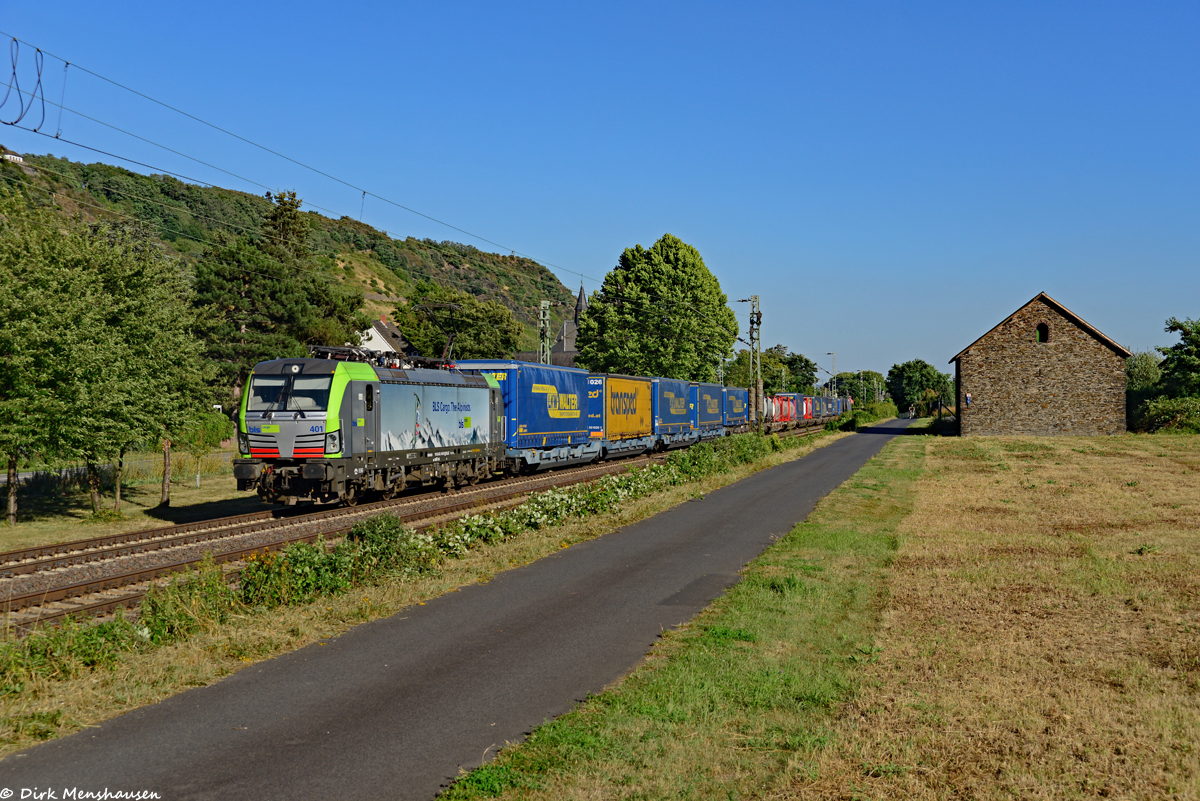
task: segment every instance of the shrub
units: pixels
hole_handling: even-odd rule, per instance
[[[154,587],[144,596],[140,608],[140,627],[154,644],[166,644],[201,630],[208,630],[225,623],[232,612],[242,606],[238,593],[228,585],[222,568],[214,562],[211,553],[207,553],[195,571],[186,574],[163,588]]]
[[[1200,398],[1192,397],[1169,398],[1165,397],[1157,397],[1145,403],[1139,411],[1137,425],[1139,429],[1152,432],[1159,431],[1182,433],[1200,433]]]

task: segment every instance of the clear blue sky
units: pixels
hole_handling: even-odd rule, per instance
[[[1161,330],[1167,316],[1200,317],[1200,8],[1196,3],[703,3],[120,3],[9,0],[0,14],[0,30],[372,191],[553,265],[568,288],[579,287],[575,271],[600,280],[626,247],[672,233],[697,247],[731,299],[762,295],[765,345],[781,342],[830,366],[827,352],[837,350],[839,369],[876,369],[917,357],[939,366],[1039,291],[1046,291],[1118,341],[1139,350],[1173,341]],[[312,203],[357,217],[361,194],[112,88],[71,68],[64,104],[270,187],[294,189]],[[233,189],[263,190],[67,113],[62,121],[63,136]],[[368,197],[363,220],[389,232],[490,246]],[[17,151],[114,161],[4,126],[0,142]],[[46,97],[57,102],[62,86],[62,63],[46,59]],[[22,86],[32,73],[30,51],[22,50]],[[733,304],[745,331],[745,305]]]

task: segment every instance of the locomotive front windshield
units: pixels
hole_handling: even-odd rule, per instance
[[[327,410],[332,380],[332,376],[283,376],[257,375],[252,378],[247,408],[248,412],[291,411],[310,412]]]

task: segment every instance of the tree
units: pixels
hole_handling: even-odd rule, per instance
[[[602,288],[593,294],[579,324],[577,361],[596,371],[648,375],[699,381],[714,381],[718,364],[729,355],[739,327],[716,278],[708,270],[696,248],[667,233],[647,250],[640,245],[624,250],[616,267],[606,275]]]
[[[762,375],[765,394],[776,394],[783,392],[813,395],[817,366],[813,361],[800,354],[792,353],[781,343],[762,351]],[[754,378],[750,369],[750,351],[741,348],[732,359],[725,362],[723,366],[724,382],[728,386],[750,387]]]
[[[466,292],[428,282],[419,282],[408,298],[408,304],[398,307],[394,313],[394,321],[405,337],[421,355],[432,358],[442,357],[453,335],[453,348],[448,357],[461,359],[484,358],[509,358],[518,346],[522,328],[509,308],[493,300],[483,300]]]
[[[928,403],[930,398],[941,398],[945,403],[952,399],[951,378],[923,360],[918,359],[894,366],[890,369],[886,380],[888,392],[900,409],[913,405]]]
[[[231,420],[223,414],[212,411],[206,411],[195,415],[188,420],[177,436],[177,441],[196,461],[196,487],[200,488],[201,459],[220,446],[222,442],[235,435],[236,429]]]
[[[59,450],[73,423],[67,394],[76,366],[76,356],[87,351],[86,332],[98,329],[104,303],[94,282],[89,279],[81,241],[50,209],[32,209],[26,196],[0,191],[0,448],[8,473],[7,521],[11,526],[17,523],[18,501],[17,468],[21,459]]]
[[[348,292],[331,280],[324,280],[308,247],[309,221],[299,210],[301,202],[292,192],[269,197],[276,202],[264,219],[262,236],[256,241],[246,238],[213,248],[196,266],[196,302],[207,321],[203,333],[207,345],[206,356],[217,364],[217,380],[238,398],[253,365],[262,360],[304,356],[308,345],[359,344],[359,333],[371,324],[362,310],[363,292]]]
[[[1166,321],[1165,331],[1169,333],[1179,333],[1180,341],[1173,346],[1156,348],[1164,357],[1160,365],[1161,371],[1161,379],[1160,386],[1169,397],[1193,397],[1200,396],[1200,320],[1180,319],[1173,317]]]
[[[854,399],[855,403],[861,405],[874,402],[878,392],[886,390],[886,380],[882,374],[874,371],[867,370],[858,372],[840,372],[832,382],[840,396],[848,396]]]
[[[144,230],[106,222],[90,226],[65,222],[50,211],[29,209],[25,198],[10,196],[0,199],[0,409],[0,440],[12,474],[20,457],[34,454],[72,456],[86,461],[93,512],[101,511],[99,463],[117,457],[116,509],[119,513],[122,457],[133,443],[156,437],[164,422],[184,412],[204,383],[186,379],[198,370],[200,345],[194,336],[190,281],[176,259],[166,257]],[[9,521],[16,521],[16,481],[10,481]]]
[[[166,426],[200,406],[208,398],[203,384],[204,368],[200,356],[202,346],[195,336],[195,314],[190,277],[177,259],[167,256],[145,230],[123,224],[102,222],[78,232],[90,279],[102,298],[99,324],[84,332],[88,344],[72,355],[73,378],[63,388],[71,408],[72,425],[66,448],[86,462],[94,514],[101,512],[98,465],[111,458],[117,459],[114,511],[119,514],[124,455],[136,442],[155,441]]]
[[[816,362],[799,353],[788,353],[783,360],[787,369],[788,385],[788,391],[809,395],[814,394],[817,381],[817,375],[818,367]]]
[[[1162,370],[1160,366],[1160,358],[1153,352],[1147,351],[1143,352],[1135,352],[1126,360],[1127,392],[1139,392],[1151,389],[1158,383],[1162,375]]]

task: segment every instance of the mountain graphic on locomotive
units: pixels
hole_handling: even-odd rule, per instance
[[[755,427],[746,389],[672,379],[589,373],[585,370],[508,360],[463,360],[453,364],[419,359],[403,364],[371,351],[349,348],[310,348],[310,357],[260,362],[253,370],[240,405],[234,474],[240,490],[255,490],[264,501],[291,505],[301,502],[355,504],[366,496],[389,499],[409,485],[463,486],[497,473],[513,475],[680,447]],[[765,399],[761,425],[774,432],[833,417],[850,408],[850,400],[782,394]]]

